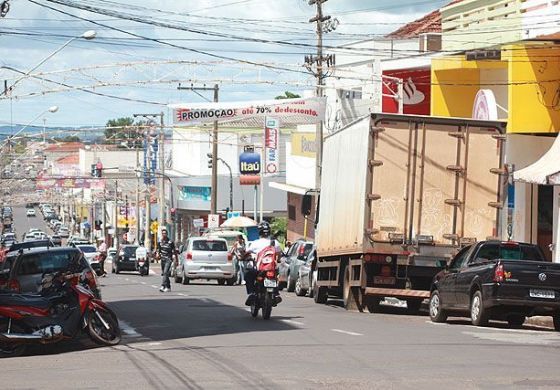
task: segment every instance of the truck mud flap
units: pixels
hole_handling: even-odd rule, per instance
[[[373,288],[369,287],[365,289],[365,295],[374,296],[390,297],[406,299],[407,298],[422,298],[426,299],[430,297],[430,292],[423,290],[409,290],[401,289],[379,288]]]

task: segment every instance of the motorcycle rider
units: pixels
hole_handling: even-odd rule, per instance
[[[264,249],[269,246],[274,242],[274,246],[276,250],[276,255],[279,256],[281,252],[281,248],[279,243],[277,240],[270,236],[271,230],[269,223],[264,221],[258,224],[258,229],[260,238],[254,241],[250,242],[247,248],[247,253],[251,253],[255,255],[255,259],[258,254]],[[246,284],[246,289],[248,296],[245,304],[250,307],[256,297],[254,292],[255,290],[255,283],[257,272],[256,261],[252,261],[253,265],[252,267],[247,264],[244,276]],[[276,289],[275,292],[275,304],[279,304],[282,300]]]

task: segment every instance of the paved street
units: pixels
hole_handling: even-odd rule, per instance
[[[456,319],[445,325],[433,325],[427,316],[408,316],[389,306],[385,314],[348,313],[335,300],[326,305],[317,305],[310,299],[283,292],[284,302],[273,311],[271,320],[253,319],[244,305],[244,287],[219,286],[212,282],[188,285],[173,284],[172,292],[163,294],[158,291],[159,275],[142,277],[131,272],[100,278],[103,297],[118,314],[125,336],[121,345],[112,348],[98,347],[86,339],[57,346],[31,349],[25,357],[2,360],[2,382],[5,389],[116,388],[124,386],[137,389],[281,388],[349,388],[378,389],[469,388],[559,388],[560,384],[557,365],[560,348],[560,334],[549,330],[526,326],[520,330],[508,330],[505,324],[495,323],[489,328],[472,327],[466,319]],[[17,218],[19,232],[22,219]]]

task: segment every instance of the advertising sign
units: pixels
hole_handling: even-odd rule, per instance
[[[204,219],[200,218],[196,218],[198,219],[193,219],[193,226],[196,228],[203,228],[204,226]]]
[[[117,225],[118,228],[126,228],[127,222],[129,228],[136,224],[136,211],[135,207],[118,206]]]
[[[273,176],[278,174],[280,169],[279,160],[279,120],[268,116],[265,121],[264,138],[264,176]]]
[[[239,160],[239,170],[242,175],[252,175],[259,174],[261,169],[261,164],[260,160],[261,158],[259,153],[251,152],[245,152],[240,155]]]
[[[173,110],[174,124],[187,126],[218,121],[222,123],[233,123],[237,125],[257,127],[261,127],[267,116],[273,115],[281,120],[284,126],[303,124],[316,124],[325,119],[326,98],[322,97],[313,98],[306,98],[242,102],[222,103],[175,104],[169,105]]]
[[[294,133],[291,137],[291,154],[295,156],[307,157],[311,158],[315,158],[316,152],[316,137],[315,133]]]
[[[382,72],[383,76],[388,76],[401,79],[403,83],[403,114],[430,115],[431,83],[431,73],[430,69],[422,68],[416,68],[414,69],[407,69],[387,71]],[[398,85],[396,80],[384,79],[382,91],[383,95],[382,102],[382,111],[385,113],[398,113],[399,104],[397,98],[389,95],[397,95]]]
[[[208,217],[208,228],[218,228],[219,226],[219,215],[215,214],[209,214]]]
[[[74,178],[56,179],[57,178],[48,179],[46,178],[36,179],[36,189],[64,188],[85,188],[101,190],[105,189],[105,180],[101,179],[78,178]]]
[[[180,199],[184,201],[211,201],[211,187],[201,186],[182,186],[180,193]]]

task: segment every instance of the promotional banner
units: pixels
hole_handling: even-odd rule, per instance
[[[262,127],[266,117],[272,115],[280,120],[284,126],[290,126],[319,123],[325,119],[326,97],[317,97],[315,98],[307,98],[271,100],[243,102],[221,103],[213,103],[173,104],[168,106],[173,110],[174,124],[182,126],[192,126],[217,121],[222,125],[227,124],[244,127]]]
[[[36,180],[36,189],[63,188],[86,188],[98,190],[103,190],[105,187],[105,180],[101,179],[75,178],[68,178],[58,179],[54,178],[50,179],[45,179],[41,178]]]
[[[431,83],[431,73],[430,69],[417,69],[407,69],[388,71],[383,71],[382,75],[402,79],[403,85],[403,114],[430,115]],[[394,97],[386,95],[396,95],[398,90],[398,86],[396,81],[384,79],[383,86],[382,111],[386,113],[398,113],[398,100]]]
[[[279,160],[279,121],[277,118],[267,117],[265,121],[264,138],[264,176],[273,176],[278,175],[280,169]]]

